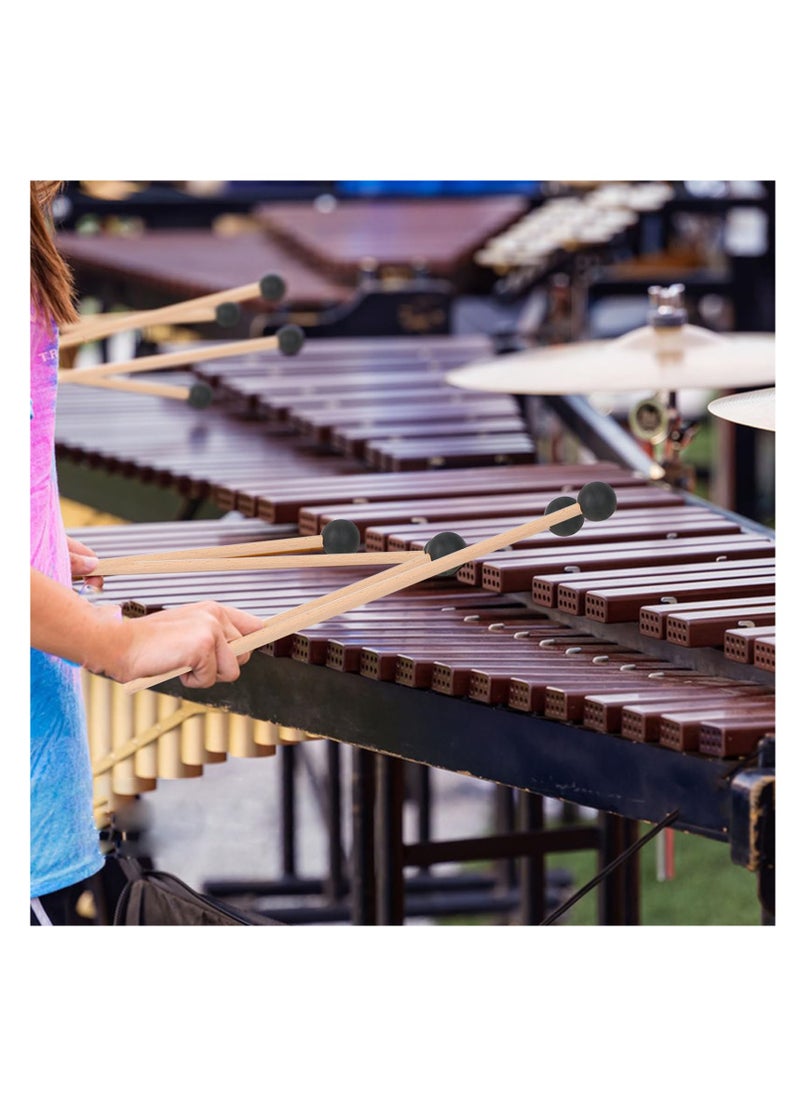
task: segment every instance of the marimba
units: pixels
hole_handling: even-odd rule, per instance
[[[378,271],[395,278],[408,278],[420,266],[433,276],[447,280],[455,289],[462,290],[475,281],[474,256],[488,238],[514,224],[530,204],[524,197],[511,195],[461,199],[366,200],[326,203],[278,202],[257,205],[252,216],[270,239],[280,242],[288,251],[341,284],[358,285],[365,260],[370,260]]]
[[[202,693],[202,701],[253,719],[377,751],[387,816],[398,817],[389,757],[464,772],[506,786],[579,803],[626,819],[659,822],[677,810],[676,827],[730,843],[733,859],[759,872],[765,909],[773,861],[752,818],[769,819],[752,805],[771,783],[769,750],[774,739],[774,637],[749,635],[775,619],[774,543],[770,531],[609,462],[580,462],[573,465],[427,465],[424,470],[378,472],[361,457],[338,452],[339,416],[361,415],[365,454],[375,413],[328,392],[328,433],[309,441],[303,425],[313,393],[287,387],[274,404],[262,389],[239,422],[260,435],[282,431],[271,467],[258,467],[243,445],[230,462],[192,471],[186,448],[157,436],[150,455],[145,437],[108,439],[101,462],[138,449],[134,475],[174,466],[222,510],[246,516],[228,524],[233,535],[252,540],[250,521],[290,527],[303,535],[340,516],[356,523],[369,550],[419,549],[435,531],[451,528],[471,543],[541,513],[553,496],[576,491],[583,483],[602,478],[615,489],[619,509],[608,522],[588,526],[567,540],[539,537],[466,567],[455,577],[420,585],[281,641],[251,659],[238,682]],[[103,599],[124,602],[131,613],[211,596],[265,616],[347,583],[347,574],[317,576],[286,571],[278,578],[246,573],[107,579]],[[385,875],[377,919],[396,920],[403,858],[392,838],[374,867]],[[402,384],[382,394],[384,412],[400,423],[411,406]],[[243,407],[233,365],[213,382],[228,389],[228,407]],[[58,444],[63,460],[74,407],[67,398],[59,409]],[[116,528],[113,550],[103,548],[104,530],[81,531],[99,554],[127,554]],[[278,457],[283,445],[309,463],[287,477]],[[356,367],[337,376],[327,357],[320,365],[334,384],[359,376]],[[201,417],[190,418],[200,454],[205,446]],[[158,690],[174,698],[184,693],[173,681]],[[98,410],[117,394],[94,391]],[[431,847],[417,854],[427,863],[443,850]],[[406,385],[419,383],[411,368]]]
[[[228,236],[203,229],[151,228],[137,235],[83,235],[72,231],[59,233],[58,245],[74,270],[82,296],[98,296],[107,310],[119,303],[134,309],[154,308],[254,281],[271,271],[279,271],[287,286],[287,296],[277,309],[243,303],[241,323],[230,331],[240,338],[274,329],[277,323],[299,323],[309,335],[420,335],[449,333],[453,295],[472,286],[478,271],[471,259],[482,239],[505,226],[527,207],[521,196],[498,196],[439,201],[341,203],[325,214],[313,201],[262,206],[249,229]],[[213,339],[218,333],[206,323],[198,329]],[[313,247],[308,236],[311,221],[318,241]]]
[[[775,619],[773,543],[722,517],[728,533],[703,536],[705,509],[652,486],[654,507],[626,506],[625,487],[618,488],[620,528],[634,539],[585,547],[578,532],[566,546],[544,542],[531,569],[530,552],[520,548],[483,561],[474,573],[407,590],[278,642],[254,657],[235,686],[217,686],[205,700],[268,722],[287,722],[310,732],[390,754],[650,821],[677,809],[676,827],[731,841],[731,771],[775,732],[774,669],[729,657],[725,632],[746,632],[749,621]],[[128,612],[144,612],[204,596],[230,602],[264,617],[348,582],[347,572],[322,579],[289,570],[267,585],[254,574],[108,578],[103,597],[126,603]],[[628,620],[598,623],[584,611],[592,590],[599,598],[624,593]],[[665,510],[673,514],[672,528],[657,537],[634,534],[635,523],[662,517]],[[718,631],[671,635],[665,631],[671,623],[683,625],[690,614],[707,624],[710,613]],[[519,573],[505,593],[490,578],[493,566]],[[649,613],[664,619],[662,637],[639,626]],[[660,567],[628,567],[630,552],[659,560]],[[578,587],[585,599],[579,604],[555,596]],[[744,571],[747,597],[739,595],[732,575]],[[480,501],[473,496],[473,523],[480,525]],[[397,536],[385,522],[378,527],[384,538]],[[103,553],[102,536],[94,536],[95,548]],[[182,695],[174,685],[162,687],[172,695]],[[485,527],[464,537],[481,539]],[[302,711],[290,696],[303,695]],[[369,522],[369,505],[363,505],[363,521]]]

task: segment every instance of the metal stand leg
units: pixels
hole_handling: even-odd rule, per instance
[[[600,923],[604,925],[636,925],[640,923],[639,899],[639,857],[638,853],[624,862],[606,879],[599,885],[598,914]],[[638,822],[607,813],[602,821],[601,869],[632,845],[638,838]]]
[[[510,833],[516,829],[516,813],[515,790],[507,786],[497,785],[495,791],[495,827],[497,833]],[[496,866],[496,872],[499,886],[508,892],[517,886],[517,867],[514,859],[501,859]]]
[[[328,862],[329,866],[328,877],[325,883],[325,893],[329,902],[336,903],[345,895],[347,888],[342,847],[341,792],[341,760],[339,743],[329,740],[325,743],[328,769],[326,814],[328,845]]]
[[[281,746],[279,750],[281,770],[281,811],[282,857],[283,873],[285,877],[292,877],[296,875],[295,814],[295,746]]]
[[[412,773],[415,783],[415,795],[417,806],[417,839],[421,842],[429,842],[431,835],[431,805],[432,807],[430,780],[430,770],[428,766],[419,764],[412,767]]]
[[[353,835],[351,881],[352,924],[360,925],[374,925],[376,920],[374,816],[375,812],[375,756],[370,750],[355,748],[353,759],[352,788],[352,813]]]
[[[520,923],[525,924],[540,924],[546,914],[546,886],[545,857],[541,851],[520,859]],[[531,793],[520,793],[520,830],[527,832],[541,832],[544,828],[544,806],[542,797]]]
[[[404,923],[403,826],[404,774],[403,762],[386,755],[378,755],[376,775],[377,845],[376,853],[377,901],[377,923],[383,925]]]

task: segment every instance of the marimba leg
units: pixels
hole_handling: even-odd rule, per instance
[[[382,925],[393,924],[403,924],[405,919],[405,894],[404,877],[403,814],[405,774],[403,761],[380,753],[376,762],[376,868],[377,890],[377,923]]]
[[[499,834],[513,832],[516,828],[516,794],[515,789],[504,785],[496,785],[494,790],[495,808],[495,832]],[[498,883],[505,893],[509,894],[516,889],[518,881],[517,862],[512,858],[501,858],[496,863],[494,869]]]
[[[338,904],[347,892],[342,839],[341,754],[341,744],[333,740],[326,740],[326,754],[327,770],[325,811],[327,826],[328,860],[328,874],[324,887],[325,894],[329,903]]]
[[[353,829],[351,875],[351,921],[357,925],[376,924],[375,845],[374,829],[376,776],[375,771],[375,754],[370,750],[355,748],[353,754],[352,787],[352,825]]]
[[[280,751],[281,793],[281,818],[282,864],[284,877],[293,878],[296,874],[296,836],[295,832],[296,812],[296,779],[295,766],[296,757],[294,748],[283,746]]]
[[[599,885],[598,904],[598,917],[600,925],[638,925],[640,921],[639,896],[639,853],[637,852],[628,858]],[[601,840],[599,870],[602,870],[618,856],[625,852],[638,838],[638,821],[606,813],[601,820]]]
[[[540,851],[520,858],[519,885],[520,900],[519,905],[520,923],[528,925],[539,925],[545,916],[547,906],[545,860],[544,853]],[[542,797],[533,793],[522,792],[520,796],[520,829],[527,832],[542,832],[545,826],[544,805]]]

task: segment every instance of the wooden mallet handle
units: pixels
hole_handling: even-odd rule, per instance
[[[147,561],[226,559],[246,557],[322,551],[332,554],[352,554],[358,550],[361,538],[358,526],[348,519],[333,519],[326,524],[319,535],[235,543],[227,545],[218,545],[176,549],[153,553],[129,554],[125,556],[109,557],[101,561],[102,565],[122,565]]]
[[[159,321],[153,318],[153,310],[144,310],[121,313],[103,313],[85,316],[75,324],[64,329],[59,341],[61,346],[69,347],[101,339],[125,330],[134,330],[156,325]],[[238,304],[232,301],[223,303],[215,307],[198,305],[190,301],[180,306],[181,311],[173,317],[171,324],[216,323],[223,327],[232,327],[237,321],[241,311]]]
[[[281,346],[281,336],[279,332],[274,335],[253,339],[240,340],[216,346],[191,347],[185,350],[181,350],[78,369],[59,370],[58,378],[60,383],[91,384],[97,380],[118,374],[127,374],[173,368],[205,361],[221,359],[263,351],[279,350]]]
[[[81,577],[157,574],[292,569],[338,567],[381,566],[395,565],[411,558],[418,559],[421,554],[417,551],[376,551],[331,555],[320,553],[305,555],[263,555],[253,556],[180,559],[155,559],[134,561],[118,559],[103,560],[93,571]]]
[[[59,371],[59,383],[75,383],[88,387],[94,387],[126,392],[133,394],[154,396],[186,402],[197,408],[207,407],[212,402],[213,392],[207,384],[199,383],[188,386],[171,385],[159,382],[130,380],[123,377],[103,376],[76,379],[85,370],[78,370],[75,378],[65,380],[71,376],[71,371]]]
[[[268,274],[256,282],[155,309],[110,316],[94,316],[90,319],[80,320],[62,330],[59,341],[62,347],[75,346],[92,339],[156,324],[194,322],[197,314],[218,316],[218,307],[228,303],[236,303],[261,297],[274,303],[284,295],[286,287],[282,278],[274,274]],[[93,333],[86,334],[87,329]]]
[[[246,542],[228,545],[215,545],[192,548],[176,549],[155,553],[131,554],[104,559],[100,563],[124,564],[129,562],[207,559],[219,558],[223,559],[250,556],[272,555],[284,553],[320,551],[323,547],[323,540],[320,535],[313,536]]]

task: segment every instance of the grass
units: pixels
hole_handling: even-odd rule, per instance
[[[645,925],[675,925],[690,926],[713,925],[760,925],[761,913],[757,893],[757,879],[755,875],[731,861],[729,845],[706,838],[675,832],[674,878],[664,881],[656,879],[656,841],[648,843],[640,853],[640,924]],[[570,869],[577,890],[596,875],[596,857],[591,851],[549,856],[548,863]],[[597,892],[595,888],[569,910],[563,923],[573,925],[597,925]],[[644,836],[650,827],[642,825],[639,832]]]
[[[656,841],[649,842],[640,852],[640,925],[647,926],[740,926],[761,924],[761,911],[757,893],[757,877],[732,861],[728,844],[676,831],[674,835],[674,878],[660,882],[656,875]],[[548,855],[546,862],[548,868],[563,868],[571,873],[575,892],[586,884],[598,873],[596,852],[587,851]],[[598,889],[594,888],[568,910],[558,924],[565,926],[597,926]],[[485,925],[497,923],[495,919],[471,916],[441,919],[440,924]],[[469,866],[470,871],[487,871],[489,864]],[[651,826],[642,823],[639,836],[645,836]]]

